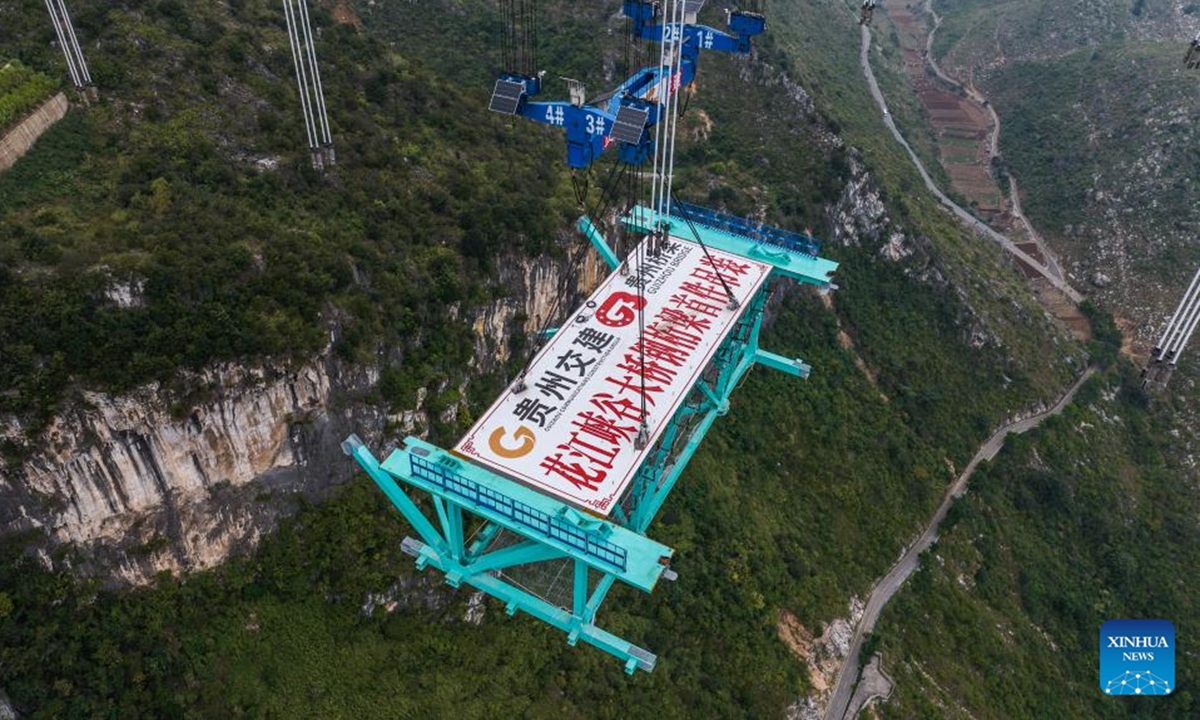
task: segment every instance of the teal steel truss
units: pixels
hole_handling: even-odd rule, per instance
[[[763,311],[770,289],[769,281],[745,307],[742,315],[663,432],[609,519],[598,518],[411,436],[381,463],[354,435],[342,447],[361,466],[413,528],[418,537],[405,539],[401,549],[415,558],[418,569],[437,568],[453,588],[465,583],[503,602],[509,615],[523,612],[565,632],[569,645],[584,641],[622,660],[626,673],[655,668],[656,655],[597,626],[597,611],[617,580],[649,593],[661,579],[676,578],[669,565],[675,551],[645,536],[648,529],[715,420],[729,411],[730,397],[744,375],[757,363],[804,379],[811,369],[802,360],[773,354],[758,347]],[[672,234],[773,266],[771,278],[786,277],[829,290],[837,264],[803,251],[765,242],[761,235],[740,234],[727,223],[698,224],[672,214],[665,229]],[[540,592],[521,580],[521,572],[550,567],[558,593]],[[587,217],[578,225],[614,271],[619,261]],[[624,221],[635,232],[648,232],[646,208],[635,208]],[[409,494],[413,491],[429,498],[424,508]]]

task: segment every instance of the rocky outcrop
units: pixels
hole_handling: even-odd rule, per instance
[[[9,699],[2,689],[0,689],[0,720],[17,720],[19,716],[17,714]]]
[[[946,275],[940,267],[932,245],[927,238],[908,233],[889,216],[880,188],[867,170],[857,149],[851,149],[847,156],[849,174],[841,194],[830,213],[830,240],[842,245],[874,249],[878,256],[891,262],[902,263],[906,273],[913,278],[936,287],[945,287],[949,284]]]
[[[475,336],[475,357],[477,369],[488,371],[510,360],[515,332],[530,335],[542,330],[550,318],[560,318],[576,306],[582,297],[598,286],[607,273],[607,268],[597,254],[588,247],[576,261],[577,248],[569,250],[570,257],[528,259],[516,257],[502,259],[498,264],[498,284],[509,289],[507,296],[488,305],[476,313],[472,323]],[[573,273],[569,265],[576,265]]]
[[[789,720],[818,720],[823,716],[849,651],[855,627],[861,619],[864,609],[863,603],[854,596],[849,603],[849,618],[836,618],[827,624],[820,636],[814,637],[790,611],[783,610],[776,627],[777,634],[799,660],[806,665],[809,676],[811,694],[796,701],[785,710],[785,717]]]
[[[429,424],[421,392],[415,407],[394,415],[366,398],[377,383],[382,364],[355,367],[336,360],[328,351],[299,366],[224,365],[188,378],[187,385],[204,389],[205,400],[180,400],[155,383],[122,395],[85,391],[36,438],[29,439],[17,419],[0,417],[0,438],[26,447],[25,457],[0,459],[0,536],[29,532],[35,546],[70,545],[79,551],[65,556],[83,572],[107,577],[121,584],[140,584],[158,572],[210,567],[234,553],[250,549],[305,497],[318,497],[351,478],[355,467],[340,453],[340,441],[355,431],[375,445],[383,444],[385,431],[422,433]],[[469,312],[458,312],[476,334],[475,371],[492,372],[511,355],[516,334],[535,332],[548,317],[568,311],[578,295],[597,285],[605,270],[593,251],[587,251],[572,269],[565,258],[512,259],[499,263],[498,288],[504,297]],[[468,374],[428,390],[439,394],[453,382],[464,390]],[[453,421],[458,405],[443,410],[442,421]],[[556,308],[555,297],[566,296]]]
[[[957,324],[963,329],[963,340],[972,347],[1003,346],[1003,340],[965,289],[961,277],[953,277],[934,244],[927,236],[912,232],[890,217],[880,188],[866,167],[858,150],[851,148],[847,155],[849,173],[840,195],[829,211],[830,242],[872,250],[880,260],[897,264],[908,277],[941,291],[955,293],[963,308]]]
[[[249,547],[293,506],[298,494],[314,494],[351,476],[333,451],[341,437],[363,425],[379,434],[382,414],[370,405],[337,403],[360,395],[375,383],[375,371],[341,367],[324,355],[297,368],[280,370],[265,366],[221,366],[192,379],[197,385],[214,389],[212,398],[184,410],[155,383],[121,396],[87,391],[38,438],[35,451],[21,463],[0,463],[0,534],[40,530],[52,544],[71,543],[88,550],[82,558],[111,566],[114,578],[136,584],[158,571],[209,567],[241,548]],[[10,420],[0,432],[12,439],[20,438],[21,426]]]
[[[64,117],[69,107],[69,103],[65,95],[60,92],[45,102],[0,139],[0,173],[10,167],[30,149],[43,132]]]

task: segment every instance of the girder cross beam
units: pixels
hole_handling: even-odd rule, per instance
[[[502,601],[509,616],[522,611],[564,632],[571,646],[582,640],[622,660],[627,673],[655,668],[655,655],[595,625],[598,609],[617,580],[650,593],[660,579],[676,577],[668,565],[675,551],[646,537],[646,532],[717,418],[727,413],[733,393],[745,375],[756,363],[804,379],[811,369],[801,360],[766,351],[759,346],[764,307],[770,291],[768,282],[744,305],[739,318],[668,423],[609,518],[597,517],[411,436],[381,463],[352,435],[343,445],[419,535],[403,542],[402,550],[416,558],[418,569],[439,568],[451,586],[470,585]],[[837,264],[815,256],[808,238],[754,225],[753,236],[738,231],[749,222],[709,212],[700,223],[686,222],[690,217],[665,216],[666,231],[771,266],[771,278],[789,278],[829,291]],[[550,562],[569,563],[569,600],[556,602],[538,595],[514,581],[509,571]],[[613,270],[620,262],[587,217],[578,224]],[[639,206],[624,220],[629,228],[646,233],[650,212]],[[432,520],[409,494],[411,490],[430,495],[434,516]],[[493,548],[504,532],[519,537],[515,543]],[[473,539],[467,539],[468,527],[477,527]]]

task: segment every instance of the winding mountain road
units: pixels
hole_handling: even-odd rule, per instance
[[[970,478],[980,463],[995,457],[1003,446],[1007,437],[1012,434],[1020,434],[1037,427],[1048,418],[1058,415],[1073,399],[1078,390],[1095,372],[1096,368],[1088,368],[1051,408],[1030,417],[1003,426],[985,441],[957,479],[949,488],[944,498],[922,534],[889,571],[873,588],[851,642],[825,715],[825,720],[843,720],[859,673],[859,656],[865,635],[872,631],[883,608],[918,567],[921,554],[937,539],[938,528],[955,500],[966,492]]]
[[[971,84],[965,84],[945,73],[937,62],[932,48],[935,36],[942,23],[942,17],[932,8],[932,0],[925,0],[925,10],[933,18],[934,24],[927,37],[924,57],[925,61],[939,79],[950,86],[959,89],[989,113],[992,123],[988,146],[989,158],[996,158],[999,154],[998,146],[1001,129],[1000,118],[993,105]],[[1057,260],[1044,240],[1023,211],[1017,181],[1010,171],[1008,174],[1012,215],[1024,226],[1030,238],[1037,246],[1043,257],[1048,270],[1060,279],[1065,279]]]
[[[977,218],[949,198],[935,183],[914,151],[897,128],[889,111],[870,64],[869,54],[872,38],[870,29],[864,24],[861,28],[862,39],[860,62],[872,96],[883,114],[883,121],[895,139],[906,151],[929,191],[965,224],[996,242],[1008,253],[1019,260],[1076,303],[1083,301],[1083,296],[1047,266],[1024,251],[1006,237]]]

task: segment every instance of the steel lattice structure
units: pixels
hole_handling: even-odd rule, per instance
[[[656,655],[596,625],[597,611],[617,581],[649,593],[661,579],[675,579],[669,564],[675,552],[646,534],[714,422],[729,411],[732,394],[749,369],[759,364],[804,379],[811,370],[801,359],[781,357],[758,346],[764,306],[775,280],[795,281],[829,291],[837,263],[819,257],[820,244],[813,238],[675,201],[672,185],[680,94],[693,80],[701,50],[745,54],[766,25],[762,15],[738,10],[726,14],[730,34],[697,24],[698,0],[626,0],[623,5],[632,38],[660,43],[658,64],[642,68],[615,90],[588,104],[581,84],[569,80],[571,102],[532,102],[542,88],[534,51],[505,45],[506,59],[516,64],[497,79],[489,105],[490,110],[565,129],[568,167],[582,171],[614,144],[619,146],[619,171],[650,163],[649,199],[630,197],[631,208],[621,221],[623,234],[641,238],[623,261],[585,213],[577,225],[613,273],[564,327],[545,330],[553,338],[452,452],[411,437],[381,462],[353,435],[343,445],[417,533],[401,544],[420,569],[436,568],[451,586],[470,585],[503,602],[510,616],[521,611],[565,632],[571,646],[582,640],[620,659],[628,673],[655,668]],[[608,417],[575,403],[589,382],[614,384],[628,393],[620,412],[612,399]],[[580,378],[568,378],[542,366],[560,335],[569,351],[555,360],[575,357]],[[588,359],[572,349],[586,330],[624,349]],[[521,19],[506,36],[516,44],[536,35],[535,12],[512,6],[508,14]],[[601,373],[584,376],[582,365],[622,354],[623,381]],[[668,337],[695,352],[664,363]],[[431,517],[408,493],[428,495]],[[557,398],[553,406],[541,403],[532,389]],[[619,299],[621,322],[605,312]],[[603,392],[595,391],[588,401],[603,409]],[[538,431],[551,438],[537,453]],[[542,385],[525,374],[537,366]],[[551,374],[561,385],[544,384]]]
[[[740,380],[756,363],[803,379],[811,370],[803,361],[771,353],[758,346],[763,307],[770,290],[766,284],[740,311],[738,320],[647,457],[618,506],[607,519],[593,515],[412,436],[381,462],[353,435],[342,446],[369,475],[418,534],[404,541],[402,549],[416,558],[418,569],[439,569],[450,586],[470,585],[504,602],[510,616],[521,611],[565,632],[570,645],[582,640],[619,658],[628,672],[654,669],[656,655],[597,626],[596,612],[617,580],[649,593],[662,578],[675,578],[668,565],[675,551],[647,537],[649,527],[716,419],[728,412],[731,397]],[[779,231],[715,213],[698,224],[672,212],[664,227],[673,236],[704,241],[711,248],[769,265],[772,279],[787,278],[828,291],[837,264],[812,254],[815,245],[789,246],[779,243]],[[557,563],[546,575],[561,582],[569,569],[569,602],[557,598],[546,588],[533,588],[519,578],[521,571]],[[586,217],[579,223],[614,273],[620,268],[616,256]],[[638,206],[624,220],[633,231],[650,232],[652,212]],[[431,520],[405,490],[427,494],[435,514]],[[738,232],[731,228],[755,228],[762,232]]]

